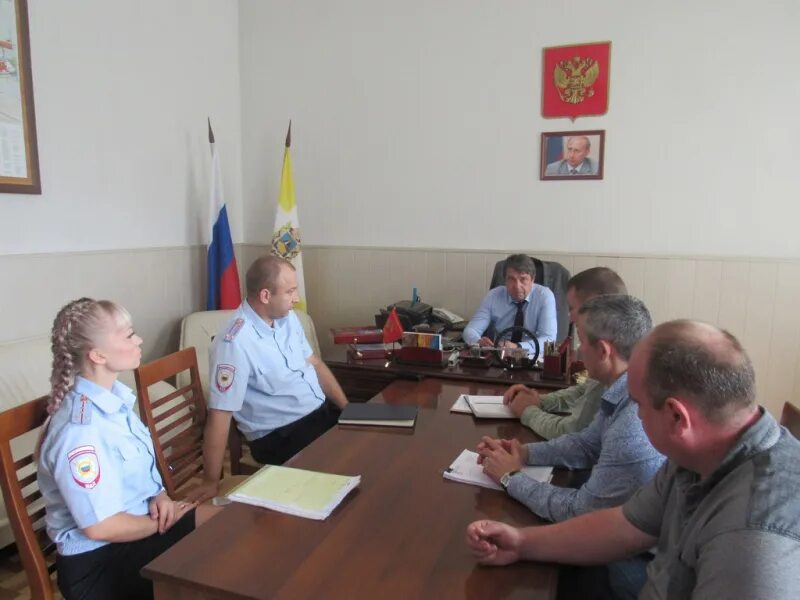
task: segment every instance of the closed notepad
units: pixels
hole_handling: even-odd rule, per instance
[[[414,427],[417,411],[417,406],[362,403],[349,403],[342,412],[338,420],[340,425],[370,425],[400,427]]]

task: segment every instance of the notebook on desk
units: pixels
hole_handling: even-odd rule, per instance
[[[394,405],[374,403],[356,403],[350,402],[343,410],[338,420],[339,425],[363,425],[397,427],[413,427],[417,416],[417,407],[406,405]]]
[[[465,449],[443,473],[444,478],[450,480],[502,491],[502,487],[483,472],[483,466],[477,463],[478,453]],[[531,478],[544,483],[548,483],[552,480],[553,466],[525,466],[521,468],[522,473]]]
[[[227,496],[234,501],[259,506],[292,515],[317,520],[325,520],[342,501],[346,495],[360,484],[360,476],[346,476],[315,472],[273,465],[266,465],[230,492]]]
[[[472,413],[475,417],[482,418],[516,418],[510,408],[503,403],[503,396],[482,396],[461,394],[457,400],[451,408],[451,412],[466,413]]]

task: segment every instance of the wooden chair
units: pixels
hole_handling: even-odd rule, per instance
[[[56,546],[47,535],[44,523],[45,509],[41,493],[38,488],[36,467],[32,453],[15,460],[12,452],[11,441],[40,427],[47,418],[46,406],[48,397],[44,396],[35,400],[0,413],[0,484],[8,516],[14,535],[33,599],[51,600],[54,596],[54,585],[50,575],[55,571]]]
[[[153,441],[158,467],[169,495],[175,500],[186,485],[202,472],[203,466],[202,445],[206,414],[205,400],[203,395],[194,347],[189,347],[141,366],[134,371],[140,414],[150,431]],[[177,374],[185,371],[189,371],[189,383],[158,398],[152,397],[157,393],[149,389],[157,382],[174,379]],[[245,478],[226,478],[220,490],[228,489]]]
[[[796,438],[800,439],[800,409],[787,401],[784,405],[780,421],[780,424],[786,427],[792,434]]]

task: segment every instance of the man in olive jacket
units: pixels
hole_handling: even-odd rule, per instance
[[[600,405],[601,398],[606,388],[597,381],[589,379],[584,383],[541,396],[535,391],[522,384],[517,384],[509,388],[504,395],[504,401],[523,424],[546,440],[552,439],[564,434],[582,430],[591,423]],[[580,307],[588,300],[597,296],[615,294],[627,294],[627,288],[617,273],[607,267],[594,267],[581,272],[572,277],[567,284],[567,299],[570,321],[574,323]]]

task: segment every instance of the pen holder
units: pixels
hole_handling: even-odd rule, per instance
[[[563,377],[564,373],[565,365],[563,365],[563,355],[559,354],[550,354],[544,356],[543,369],[542,376],[545,378],[555,379]]]

